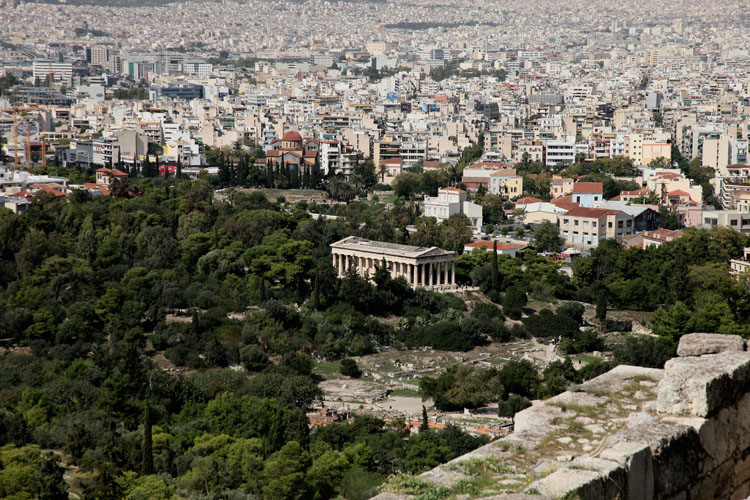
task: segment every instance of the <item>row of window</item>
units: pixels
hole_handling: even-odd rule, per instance
[[[634,221],[630,220],[623,221],[617,221],[617,228],[632,227]],[[584,220],[582,226],[585,228],[589,227],[589,221]],[[574,218],[573,223],[574,226],[579,226],[579,220]],[[613,228],[613,224],[611,221],[607,223],[607,228]],[[569,224],[569,219],[563,219],[563,224]],[[598,225],[591,221],[591,227],[594,228]],[[602,227],[605,226],[603,222],[599,225]]]

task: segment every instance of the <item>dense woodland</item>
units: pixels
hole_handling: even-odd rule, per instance
[[[609,240],[574,266],[574,279],[558,271],[559,265],[531,251],[516,259],[486,251],[457,257],[457,280],[481,288],[471,311],[459,296],[413,289],[381,269],[368,281],[353,272],[342,278],[334,276],[328,244],[352,234],[379,240],[462,249],[467,239],[466,221],[456,217],[441,225],[420,216],[415,201],[398,197],[390,211],[381,203],[361,201],[323,208],[342,216],[335,220],[312,220],[307,205],[268,201],[263,194],[223,191],[220,201],[213,189],[222,183],[216,178],[193,180],[155,178],[134,180],[131,189],[113,189],[114,197],[93,197],[78,191],[61,200],[41,194],[23,216],[0,210],[0,497],[62,499],[72,490],[89,499],[236,499],[369,498],[390,473],[418,473],[485,443],[452,427],[437,432],[427,429],[407,439],[404,423],[362,418],[309,431],[304,411],[321,396],[314,370],[316,359],[335,360],[372,353],[382,347],[468,350],[487,343],[525,337],[559,338],[566,353],[614,347],[617,361],[658,367],[672,354],[677,337],[692,330],[750,334],[747,282],[728,278],[728,263],[750,240],[730,230],[687,230],[684,238],[651,250],[629,249]],[[422,391],[445,410],[501,402],[501,414],[513,415],[528,399],[553,395],[612,366],[601,362],[576,373],[569,361],[555,363],[541,373],[530,363],[513,362],[496,369],[453,367],[423,382]],[[585,330],[581,301],[595,304],[602,329],[619,327],[606,321],[607,307],[654,311],[654,329],[661,339],[629,339],[621,346],[604,346],[598,333]],[[537,313],[528,307],[529,299],[553,304]],[[184,369],[182,375],[163,370],[166,364]],[[183,312],[178,321],[166,321],[175,310]],[[419,229],[410,236],[404,228],[412,223]],[[382,319],[396,316],[397,326]]]

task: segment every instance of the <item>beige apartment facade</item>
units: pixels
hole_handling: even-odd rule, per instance
[[[375,241],[355,236],[351,236],[330,245],[332,253],[332,263],[338,277],[342,277],[353,268],[362,276],[368,278],[374,275],[378,267],[385,265],[393,278],[403,277],[411,287],[442,288],[455,286],[455,263],[456,253],[435,247],[419,247]]]
[[[597,246],[602,240],[610,238],[621,239],[634,233],[634,222],[633,217],[622,211],[611,209],[577,207],[560,216],[560,236],[564,238],[567,243]]]

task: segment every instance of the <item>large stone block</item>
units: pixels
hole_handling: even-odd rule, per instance
[[[650,447],[645,442],[620,442],[602,452],[601,458],[614,461],[627,469],[627,500],[652,500],[654,496],[654,481],[653,462]]]
[[[530,484],[529,486],[536,489],[543,495],[555,498],[560,498],[571,492],[577,491],[596,482],[602,477],[601,473],[597,471],[578,469],[561,469],[541,479]]]
[[[583,383],[580,387],[582,391],[590,391],[595,392],[599,391],[614,392],[622,390],[622,388],[631,383],[637,378],[649,378],[655,381],[660,381],[663,375],[663,370],[625,365],[619,365],[610,371]]]
[[[677,351],[678,356],[682,357],[695,356],[699,356],[707,354],[715,354],[723,352],[740,352],[745,351],[745,342],[743,338],[737,335],[730,335],[703,333],[684,334],[680,339]]]
[[[711,354],[698,357],[676,358],[669,360],[665,365],[664,376],[659,384],[657,406],[657,411],[661,413],[707,417],[720,409],[733,405],[746,393],[750,383],[750,354],[746,352],[724,352],[720,354]]]

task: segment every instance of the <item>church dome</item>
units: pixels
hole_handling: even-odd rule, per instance
[[[281,140],[285,142],[302,142],[303,139],[299,133],[295,131],[287,131],[283,136]]]

